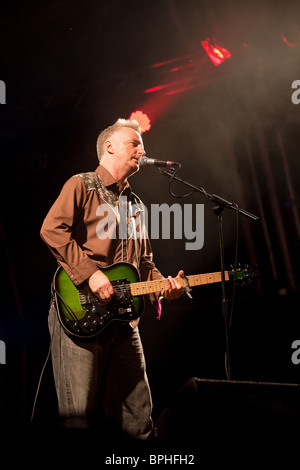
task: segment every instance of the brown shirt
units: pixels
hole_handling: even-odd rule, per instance
[[[58,262],[65,270],[75,285],[78,285],[87,279],[98,269],[96,263],[104,267],[120,261],[128,262],[136,266],[143,281],[164,278],[154,264],[150,243],[138,212],[136,217],[132,217],[130,213],[130,207],[140,208],[142,204],[138,197],[132,192],[128,182],[121,195],[117,183],[109,172],[103,166],[99,165],[96,171],[102,182],[104,193],[92,184],[86,184],[85,174],[73,176],[66,182],[44,221],[41,230],[41,237],[48,246]]]

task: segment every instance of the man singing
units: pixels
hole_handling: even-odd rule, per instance
[[[76,287],[85,282],[105,307],[114,296],[114,288],[107,276],[101,269],[121,261],[130,263],[137,268],[141,281],[165,279],[154,264],[149,238],[132,236],[133,218],[129,208],[141,202],[131,189],[127,179],[139,170],[139,158],[145,154],[141,131],[136,121],[118,119],[115,123],[100,133],[97,142],[99,165],[95,172],[83,173],[73,176],[66,182],[44,221],[41,230],[42,238]],[[145,366],[145,359],[138,329],[138,319],[131,322],[112,322],[92,340],[84,341],[67,334],[57,318],[56,305],[52,301],[49,316],[49,327],[51,338],[51,352],[59,415],[64,427],[87,429],[94,425],[99,426],[103,417],[126,434],[139,439],[146,439],[152,428],[152,401]],[[114,213],[117,226],[113,236],[105,236],[100,232],[102,207]],[[181,285],[169,275],[165,281],[165,288],[161,294],[165,298],[171,300],[179,298],[183,292]],[[127,236],[120,236],[120,204],[125,202]],[[179,271],[178,276],[184,277],[183,271]]]

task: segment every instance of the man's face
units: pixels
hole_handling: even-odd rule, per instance
[[[145,155],[145,152],[142,138],[140,134],[133,129],[128,127],[125,127],[120,129],[113,134],[109,140],[110,140],[113,152],[114,165],[123,171],[128,176],[134,173],[139,170],[139,165],[138,161],[141,156]]]

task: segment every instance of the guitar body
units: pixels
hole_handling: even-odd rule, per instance
[[[54,276],[53,283],[53,290],[59,321],[67,333],[78,338],[85,339],[95,337],[112,321],[119,321],[130,322],[140,317],[144,309],[144,301],[143,296],[132,296],[130,286],[131,283],[139,282],[139,275],[137,270],[132,264],[121,262],[105,268],[98,266],[106,275],[112,284],[115,290],[115,294],[112,300],[104,306],[100,301],[92,292],[89,287],[87,281],[78,287],[75,286],[61,266],[59,266]]]

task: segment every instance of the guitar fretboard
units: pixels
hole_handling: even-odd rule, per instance
[[[144,294],[157,293],[163,291],[167,286],[167,280],[164,279],[156,280],[134,283],[130,284],[131,293],[133,296],[146,295]],[[222,279],[221,272],[214,272],[216,273],[211,273],[186,276],[190,287],[201,285],[211,284],[221,282]],[[183,278],[178,277],[174,278],[179,282],[182,287],[185,287],[185,282]],[[225,271],[225,281],[229,281],[229,275],[228,271]]]

